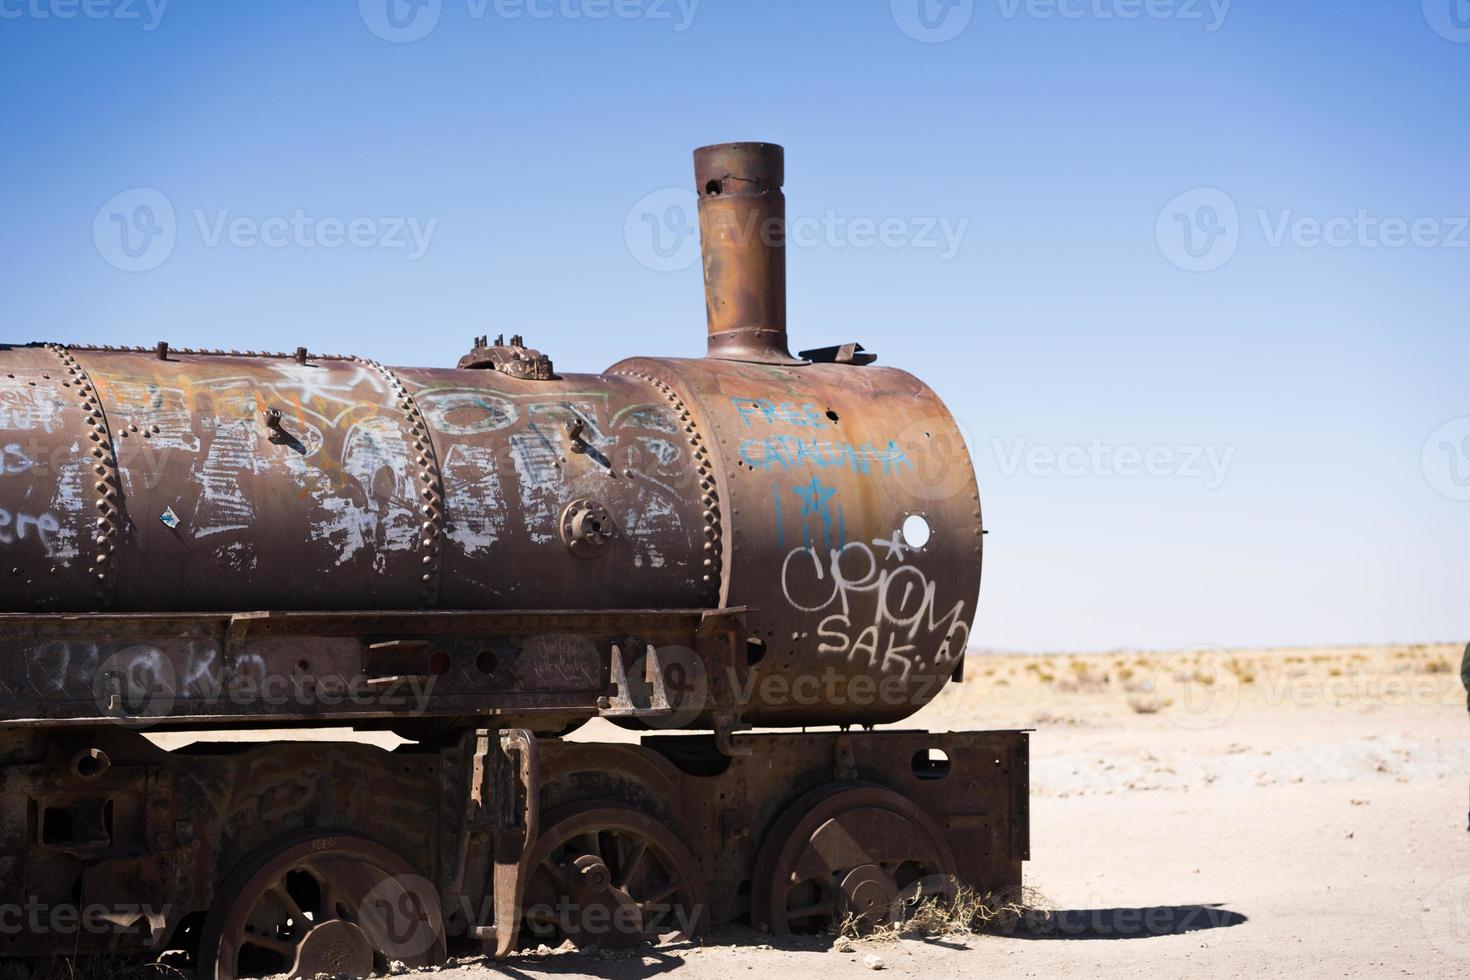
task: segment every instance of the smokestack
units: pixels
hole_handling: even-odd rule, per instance
[[[708,322],[708,357],[775,363],[803,363],[789,354],[786,321],[784,152],[781,146],[753,141],[705,146],[694,153]]]

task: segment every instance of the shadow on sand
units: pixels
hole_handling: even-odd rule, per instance
[[[1124,908],[1040,910],[1032,909],[978,935],[965,937],[907,937],[910,941],[959,950],[976,943],[997,939],[1048,940],[1128,940],[1183,935],[1234,927],[1248,921],[1247,916],[1216,904]],[[789,952],[829,953],[834,939],[828,935],[775,937],[747,927],[731,926],[712,930],[701,943],[682,942],[618,952],[578,952],[524,953],[493,965],[496,971],[518,980],[529,980],[529,973],[581,975],[591,973],[617,980],[635,980],[667,974],[687,966],[698,967],[703,952],[723,948],[738,951],[779,950]]]

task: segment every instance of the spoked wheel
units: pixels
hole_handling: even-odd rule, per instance
[[[777,934],[817,932],[850,923],[865,931],[894,922],[923,899],[939,895],[954,897],[955,863],[951,849],[936,822],[907,797],[879,787],[825,787],[797,802],[775,826],[764,842],[753,872],[752,923]]]
[[[674,936],[685,939],[698,933],[704,923],[708,905],[707,892],[697,863],[685,845],[665,826],[639,812],[622,806],[593,804],[565,809],[548,815],[529,859],[523,906],[522,943],[556,946],[569,939],[579,947],[621,948]]]
[[[415,968],[442,963],[447,953],[438,891],[397,854],[373,842],[347,835],[313,834],[285,839],[248,857],[219,890],[202,932],[198,976],[218,980],[279,975],[311,979],[321,973],[359,978],[386,971],[395,959]]]

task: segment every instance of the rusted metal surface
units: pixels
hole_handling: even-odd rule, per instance
[[[560,376],[519,338],[480,344],[458,369],[392,369],[358,358],[48,347],[4,349],[0,438],[8,446],[0,492],[0,526],[12,587],[0,592],[0,609],[17,612],[111,610],[133,612],[297,610],[711,609],[748,605],[750,680],[740,721],[763,726],[899,721],[931,700],[961,663],[978,595],[983,532],[978,492],[961,432],[935,393],[909,373],[871,366],[857,344],[841,345],[811,364],[786,355],[781,149],[767,143],[709,146],[696,153],[708,293],[711,357],[699,360],[633,359],[602,375]],[[917,520],[927,539],[919,544],[905,529]],[[696,724],[715,726],[715,705]]]
[[[361,359],[310,359],[169,352],[166,360],[132,351],[13,348],[1,350],[0,441],[6,453],[0,487],[0,535],[8,578],[0,603],[6,611],[229,611],[263,609],[401,609],[672,608],[708,605],[713,589],[703,562],[707,509],[693,490],[695,466],[686,428],[661,393],[633,379],[586,376],[539,382],[482,370],[394,371]],[[619,532],[596,562],[570,562],[559,528],[564,507],[575,498],[591,498],[607,510]]]
[[[392,368],[358,357],[141,347],[0,346],[0,892],[41,911],[97,909],[92,928],[65,936],[70,953],[180,951],[207,975],[364,973],[479,946],[500,957],[526,941],[620,946],[742,919],[775,931],[817,929],[849,917],[878,926],[923,896],[1017,888],[1029,847],[1026,733],[846,732],[906,718],[958,678],[976,609],[984,533],[974,474],[959,427],[931,389],[849,341],[790,356],[786,332],[784,151],[767,143],[707,146],[695,153],[707,298],[708,358],[634,358],[597,375],[561,375],[520,337],[480,337],[455,369]],[[278,743],[158,750],[139,729],[323,726],[394,730],[412,741],[391,753],[361,744]],[[706,733],[649,736],[639,745],[574,744],[550,737],[598,716],[635,729]],[[0,936],[0,957],[41,957],[62,948],[53,929]],[[753,727],[841,726],[845,731],[745,734]]]
[[[778,934],[826,931],[849,922],[871,928],[895,922],[907,907],[937,895],[954,896],[956,865],[952,849],[935,819],[906,796],[881,787],[837,783],[817,789],[792,805],[768,834],[752,872],[758,887],[752,897],[751,922]]]
[[[55,927],[8,933],[8,954],[36,956],[58,951],[159,950],[191,922],[196,940],[206,911],[229,908],[238,896],[224,884],[251,856],[273,852],[302,832],[315,828],[337,829],[371,840],[427,870],[439,864],[439,828],[455,817],[438,806],[442,753],[416,749],[390,755],[372,747],[348,743],[243,745],[228,753],[163,752],[126,730],[18,731],[0,734],[0,887],[6,902],[33,907],[49,922],[57,910],[91,911],[109,917],[105,927],[73,928],[61,944]],[[107,765],[74,763],[95,751],[105,756]]]
[[[899,721],[930,701],[954,674],[967,646],[978,596],[984,535],[978,491],[962,434],[936,394],[911,375],[898,370],[825,364],[789,367],[718,360],[691,361],[635,359],[614,366],[613,373],[657,380],[676,392],[711,447],[715,493],[732,519],[721,526],[724,581],[721,604],[749,607],[751,673],[745,719],[761,726]],[[903,530],[910,519],[920,519],[930,532],[923,546],[912,545]]]
[[[568,939],[577,945],[617,948],[668,937],[688,938],[701,932],[709,908],[702,871],[676,830],[631,807],[587,801],[547,815],[545,830],[527,861],[529,878],[524,899],[522,941],[528,945],[545,944],[555,947]]]
[[[1026,734],[887,732],[736,736],[758,748],[751,756],[723,756],[710,736],[654,736],[640,745],[575,743],[482,732],[445,747],[406,746],[392,752],[352,743],[284,743],[163,752],[125,729],[0,734],[0,894],[38,909],[95,908],[108,916],[106,927],[65,938],[78,952],[138,953],[176,948],[239,965],[252,932],[266,951],[251,957],[261,969],[370,952],[409,962],[482,942],[501,954],[521,943],[567,938],[586,945],[614,945],[744,919],[772,928],[802,928],[790,915],[816,903],[880,918],[893,912],[884,895],[941,891],[959,881],[990,892],[1017,887],[1026,853]],[[357,930],[311,931],[332,921],[325,905],[311,928],[291,929],[291,903],[325,902],[324,883],[339,889],[330,909]],[[56,949],[57,935],[43,931],[6,937],[8,956],[41,956]],[[947,767],[928,762],[935,751],[947,755]],[[783,901],[786,922],[769,911]]]
[[[799,363],[788,351],[786,304],[784,149],[772,144],[749,142],[705,146],[694,153],[708,324],[708,356],[774,363]]]
[[[522,336],[514,335],[507,344],[503,336],[496,337],[492,344],[487,335],[476,338],[472,352],[461,358],[457,366],[462,369],[486,369],[499,371],[512,377],[530,380],[551,380],[554,376],[552,361],[547,355],[527,347]]]
[[[438,893],[403,857],[372,841],[342,833],[310,831],[293,840],[276,841],[246,858],[220,887],[226,901],[212,908],[202,931],[199,973],[219,980],[278,974],[297,980],[312,980],[320,974],[366,977],[381,964],[396,960],[417,968],[442,963],[446,955],[445,932]]]
[[[599,611],[493,613],[452,612],[346,613],[0,615],[0,728],[109,722],[140,728],[197,727],[201,725],[351,722],[363,725],[444,719],[552,732],[599,714],[627,718],[666,716],[673,709],[685,721],[709,709],[739,713],[739,692],[744,680],[742,611]],[[662,702],[655,705],[647,673],[649,649],[676,684],[659,677]],[[686,675],[701,679],[697,685],[678,681]]]
[[[504,957],[516,947],[523,911],[523,896],[528,874],[535,865],[533,848],[537,846],[541,830],[539,801],[540,777],[539,745],[532,733],[524,730],[500,733],[499,753],[484,756],[492,763],[490,771],[497,777],[489,785],[481,806],[495,815],[492,833],[493,872],[491,882],[493,914],[490,922],[473,933],[493,956]]]
[[[648,736],[640,746],[547,742],[542,752],[542,808],[547,811],[587,800],[611,801],[646,812],[677,832],[706,873],[712,925],[752,919],[752,896],[773,894],[779,885],[769,864],[759,865],[762,852],[785,847],[792,837],[788,820],[810,814],[813,801],[835,793],[880,790],[884,808],[896,807],[895,796],[910,802],[903,814],[915,831],[900,847],[880,836],[863,864],[888,862],[904,847],[919,853],[938,828],[937,856],[952,855],[955,880],[987,894],[1020,887],[1023,862],[1029,858],[1029,740],[1025,732],[941,733],[878,731],[858,733],[768,733],[735,736],[735,741],[754,748],[750,755],[731,757],[720,752],[711,736]],[[906,871],[897,873],[906,886],[915,883]],[[864,817],[860,805],[850,814],[860,823]],[[927,890],[942,884],[933,879],[923,882]],[[931,754],[943,756],[943,764],[931,763]]]

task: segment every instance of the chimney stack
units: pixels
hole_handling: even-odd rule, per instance
[[[703,146],[694,153],[708,322],[708,356],[733,360],[795,364],[804,363],[789,354],[786,319],[784,157],[782,146],[754,141]]]

